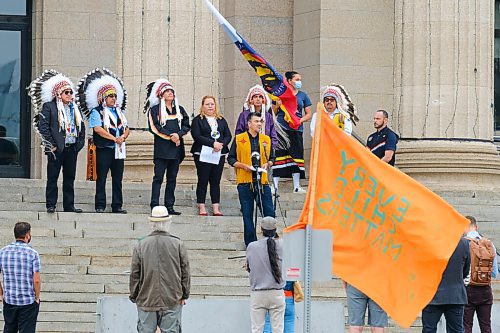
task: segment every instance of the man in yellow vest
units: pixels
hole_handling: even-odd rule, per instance
[[[247,119],[248,127],[248,131],[241,133],[234,138],[228,157],[228,163],[235,168],[237,185],[244,226],[244,240],[246,245],[257,240],[255,227],[253,219],[255,201],[263,217],[270,216],[275,218],[275,210],[272,201],[272,196],[268,181],[267,172],[270,168],[275,160],[275,156],[270,137],[260,132],[262,124],[261,115],[259,112],[249,113]]]

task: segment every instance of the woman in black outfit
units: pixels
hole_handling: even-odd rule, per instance
[[[208,184],[210,183],[210,193],[214,216],[223,216],[219,208],[220,200],[220,182],[228,149],[232,136],[227,122],[220,113],[214,96],[205,96],[202,100],[200,112],[193,120],[191,126],[191,134],[194,141],[191,151],[193,155],[197,171],[198,181],[196,190],[197,202],[199,206],[199,216],[208,216],[205,204],[206,193]],[[200,161],[200,153],[203,146],[208,146],[215,152],[221,151],[221,155],[218,165]]]

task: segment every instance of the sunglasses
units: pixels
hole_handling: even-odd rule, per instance
[[[67,95],[73,95],[73,91],[71,90],[66,90],[62,92],[64,93],[62,94]]]
[[[117,98],[117,95],[115,94],[109,94],[111,95],[107,95],[106,97],[113,98]]]
[[[333,98],[325,98],[324,102],[325,100],[325,104],[327,102],[332,102],[337,101]]]

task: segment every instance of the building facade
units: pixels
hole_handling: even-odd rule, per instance
[[[354,131],[363,139],[372,131],[373,111],[383,108],[391,114],[390,126],[402,137],[398,148],[397,167],[429,186],[500,187],[500,161],[494,142],[495,133],[500,134],[500,94],[500,45],[494,41],[500,37],[500,1],[454,0],[430,0],[426,2],[397,0],[345,1],[329,0],[214,0],[214,4],[248,42],[280,72],[292,69],[302,73],[304,86],[315,107],[322,87],[333,82],[345,85],[362,119]],[[0,165],[0,177],[44,178],[46,162],[31,126],[32,113],[24,87],[45,69],[53,68],[71,77],[74,82],[94,67],[107,67],[122,77],[129,94],[127,117],[133,130],[127,146],[126,179],[150,182],[152,175],[152,135],[147,132],[146,118],[142,112],[146,85],[156,78],[165,77],[173,83],[180,102],[190,114],[197,115],[202,96],[215,95],[230,125],[234,127],[249,87],[259,82],[258,78],[204,6],[202,0],[34,0],[5,0],[0,3],[0,43],[6,51],[0,53],[0,125],[1,149],[7,145],[6,140],[15,144],[18,152],[8,164]],[[183,171],[187,181],[195,177],[192,161],[186,160]],[[77,179],[84,179],[86,154],[80,154]],[[307,128],[304,135],[307,157],[310,150],[310,137]]]

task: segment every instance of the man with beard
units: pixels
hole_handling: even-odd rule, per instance
[[[399,138],[398,135],[387,126],[388,120],[388,115],[387,111],[383,110],[376,110],[374,117],[374,126],[377,131],[369,136],[367,142],[367,146],[371,151],[374,154],[378,157],[383,161],[390,164],[390,165],[394,166],[395,162],[395,158],[396,146]]]

